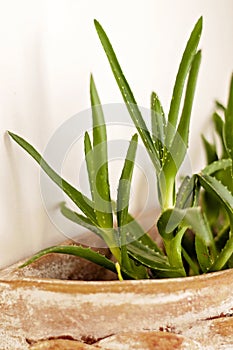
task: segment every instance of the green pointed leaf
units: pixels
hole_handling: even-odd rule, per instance
[[[145,246],[147,246],[152,250],[158,252],[162,255],[164,255],[164,254],[155,241],[151,238],[149,234],[147,234],[135,218],[129,213],[128,214],[128,221],[127,228],[128,232],[127,239],[127,247],[132,244],[136,241]],[[113,200],[113,206],[116,212],[116,204]]]
[[[224,128],[225,128],[224,124],[225,124],[223,120],[219,114],[215,112],[212,117],[214,125],[216,132],[219,137],[221,143],[222,153],[221,157],[219,156],[218,158],[228,158],[227,151],[225,146],[224,137]]]
[[[128,246],[128,250],[131,256],[136,260],[146,266],[155,270],[162,271],[166,271],[167,273],[171,272],[172,273],[177,273],[177,276],[181,276],[181,271],[175,267],[171,267],[168,261],[167,257],[163,256],[159,253],[150,249],[150,248],[141,244],[137,241],[135,241],[133,245]]]
[[[188,73],[199,43],[200,38],[202,30],[202,16],[197,22],[192,32],[188,41],[184,52],[182,58],[177,75],[173,91],[171,103],[168,118],[168,124],[172,125],[175,131],[178,118],[179,111],[183,90]],[[166,145],[170,144],[173,138],[172,129],[170,131],[166,138]]]
[[[138,267],[134,263],[129,257],[127,251],[127,246],[126,235],[128,231],[127,225],[128,223],[128,213],[130,194],[131,184],[134,165],[137,147],[138,137],[136,133],[132,138],[128,149],[123,168],[121,176],[119,181],[117,197],[117,217],[118,229],[120,237],[121,247],[121,269],[128,271],[132,274],[136,273]]]
[[[148,234],[145,234],[143,229],[133,217],[128,213],[128,232],[126,237],[127,241],[127,250],[130,255],[137,261],[141,263],[149,268],[153,268],[157,271],[163,272],[166,271],[166,273],[160,277],[169,277],[169,276],[173,277],[180,276],[180,272],[174,269],[169,266],[168,259],[161,250],[156,243]]]
[[[165,242],[165,247],[168,251],[167,250],[168,257],[171,252],[171,243],[175,237],[175,229],[179,227],[184,229],[191,228],[195,233],[196,237],[198,237],[196,248],[200,248],[197,252],[197,257],[200,258],[202,268],[206,262],[206,265],[203,270],[209,269],[213,261],[216,256],[216,249],[214,239],[206,218],[202,215],[200,207],[194,207],[181,210],[182,209],[171,209],[164,212],[159,219],[157,223],[159,231]],[[205,261],[203,261],[202,256],[203,250],[208,253],[206,257]]]
[[[102,108],[101,104],[94,81],[93,77],[91,75],[90,84],[90,92],[92,109],[93,127],[93,167],[94,173],[92,177],[92,180],[94,184],[93,189],[93,200],[96,206],[96,215],[99,225],[106,228],[110,228],[113,226],[113,222],[110,191],[108,172],[107,138],[106,127]]]
[[[193,103],[196,87],[198,74],[201,61],[201,51],[198,51],[194,56],[191,65],[191,67],[188,78],[183,107],[179,124],[177,130],[178,134],[180,135],[186,146],[187,147],[188,145],[190,120]]]
[[[84,216],[70,209],[66,206],[65,202],[64,202],[60,204],[61,213],[68,219],[75,223],[84,227],[93,232],[99,236],[102,237],[102,230],[91,222],[91,220]]]
[[[223,112],[225,112],[226,108],[220,101],[216,100],[215,99],[215,104],[217,108]]]
[[[20,266],[21,268],[26,266],[32,263],[41,257],[48,254],[53,253],[67,254],[77,256],[86,259],[107,269],[113,272],[116,272],[115,264],[110,260],[101,254],[96,252],[89,248],[84,248],[86,247],[72,245],[64,246],[60,245],[62,246],[55,246],[47,248],[43,250],[42,250],[36,254],[30,259],[22,265]]]
[[[191,271],[189,271],[189,275],[192,276],[199,275],[200,273],[199,268],[197,262],[193,260],[184,248],[182,246],[182,254],[184,258],[190,267]]]
[[[233,253],[229,259],[228,258],[227,265],[229,269],[233,268]]]
[[[204,136],[205,135],[202,135],[202,139],[205,151],[206,156],[207,164],[211,164],[213,162],[218,160],[217,152],[215,144],[211,144]]]
[[[204,189],[215,196],[220,203],[222,203],[228,214],[229,219],[230,223],[230,237],[228,241],[211,267],[209,271],[216,271],[222,269],[225,265],[232,255],[233,251],[233,234],[232,236],[233,228],[233,197],[229,190],[220,182],[216,178],[206,175],[199,174],[199,180]]]
[[[222,250],[214,263],[211,267],[209,271],[218,271],[224,268],[227,263],[232,256],[233,252],[233,234],[231,233],[229,239]]]
[[[230,88],[229,92],[228,103],[227,108],[225,112],[225,117],[224,134],[224,138],[225,144],[228,154],[232,161],[233,161],[233,75],[232,73]],[[233,162],[232,165],[231,176],[233,176]],[[233,186],[231,186],[231,189],[233,193]]]
[[[195,247],[197,255],[198,262],[202,271],[202,272],[207,273],[210,268],[213,262],[211,259],[210,253],[208,248],[200,237],[201,236],[196,235],[195,238]]]
[[[147,268],[143,265],[137,263],[129,257],[129,263],[128,265],[124,264],[121,265],[121,269],[124,274],[132,279],[138,280],[141,279],[148,279],[149,277],[147,270]]]
[[[214,123],[215,129],[220,138],[222,138],[223,134],[224,124],[224,122],[220,115],[216,112],[214,112],[212,116],[213,121]]]
[[[137,245],[141,244],[148,247],[150,249],[161,254],[161,255],[165,255],[164,254],[157,244],[148,234],[144,232],[143,228],[140,226],[138,222],[129,215],[128,219],[129,219],[128,223],[128,227],[127,246],[130,251],[130,245],[134,245],[134,241],[135,243],[136,241]]]
[[[216,238],[216,246],[220,252],[223,249],[229,238],[230,231],[230,227],[229,223],[226,223],[219,231]]]
[[[174,231],[178,226],[183,227],[192,228],[196,235],[200,236],[203,240],[207,246],[213,246],[214,244],[212,233],[207,225],[201,212],[201,207],[191,207],[193,208],[181,209],[173,208],[175,209],[169,209],[162,213],[159,219],[157,224],[159,231],[160,235],[162,236],[164,240],[171,240],[174,236]]]
[[[196,200],[196,190],[197,184],[196,177],[195,175],[190,178],[189,176],[186,176],[183,180],[179,188],[179,190],[177,194],[176,199],[175,207],[180,209],[184,209],[190,207],[192,207]]]
[[[88,198],[58,175],[47,163],[34,147],[21,137],[11,132],[8,132],[12,139],[20,145],[27,153],[31,155],[53,182],[59,186],[70,198],[80,209],[95,225],[97,223],[95,213],[93,208],[93,204]]]
[[[169,241],[164,241],[165,247],[168,257],[170,265],[174,267],[179,268],[182,272],[182,276],[186,276],[186,273],[183,265],[182,254],[182,239],[187,229],[188,228],[184,227],[179,229],[174,238],[173,238]]]
[[[99,22],[96,19],[94,22],[97,32],[110,64],[112,71],[120,90],[130,115],[149,154],[154,165],[156,169],[160,169],[160,165],[158,161],[152,138],[144,121],[133,94],[127,81],[123,73],[112,46],[105,32]]]
[[[191,114],[194,96],[197,80],[201,59],[201,51],[198,51],[193,60],[189,74],[188,79],[185,96],[183,108],[181,116],[177,130],[174,134],[174,138],[171,144],[166,142],[167,151],[165,156],[163,170],[166,177],[175,177],[185,157],[188,146],[189,130]],[[171,123],[171,127],[173,130],[173,126]],[[167,129],[167,136],[169,132]],[[168,127],[169,130],[169,124]]]
[[[112,238],[112,242],[109,240],[111,240],[111,236],[109,230],[107,232],[103,229],[93,225],[92,224],[88,219],[66,207],[66,206],[63,202],[61,206],[61,211],[64,216],[70,220],[84,227],[93,232],[103,239],[111,251],[111,247],[115,247],[115,250],[118,249],[116,246],[117,233],[114,230],[115,237]],[[130,269],[126,268],[126,266],[121,266],[122,271],[129,277],[135,279],[144,279],[148,278],[147,272],[144,266],[134,266],[134,262],[130,260]]]
[[[197,175],[199,179],[200,183],[204,189],[215,196],[218,200],[218,201],[222,203],[226,210],[229,216],[229,218],[231,225],[231,229],[233,233],[233,196],[229,190],[219,181],[215,178],[211,176],[202,173]]]
[[[151,100],[151,120],[152,138],[154,142],[155,148],[156,149],[161,166],[162,166],[163,153],[164,149],[165,136],[164,131],[165,133],[166,122],[164,112],[162,106],[156,93],[152,91]]]
[[[94,200],[94,195],[95,185],[94,180],[95,182],[95,174],[93,158],[93,152],[91,143],[90,138],[88,133],[86,131],[84,139],[84,145],[85,157],[88,175],[90,188],[91,193],[92,197],[92,200]]]
[[[80,225],[93,232],[104,240],[107,245],[116,259],[119,259],[120,255],[120,251],[118,247],[119,245],[117,232],[113,228],[107,229],[109,228],[103,228],[96,225],[93,225],[91,221],[88,218],[81,215],[76,212],[69,209],[65,204],[66,203],[62,203],[61,206],[61,212],[66,218],[79,225]]]
[[[217,172],[221,170],[225,170],[224,171],[231,167],[232,163],[233,162],[229,159],[223,159],[214,162],[208,165],[203,169],[201,173],[204,175],[212,175]]]
[[[200,50],[194,57],[192,62],[191,67],[188,78],[183,108],[177,131],[173,130],[174,126],[168,123],[166,133],[166,148],[164,152],[163,165],[162,171],[160,173],[158,178],[159,186],[159,194],[160,192],[162,210],[165,210],[174,206],[175,196],[175,181],[177,173],[185,157],[188,145],[188,141],[190,120],[192,107],[199,68],[200,64],[201,56]],[[169,139],[169,143],[167,137],[170,137],[172,134],[172,139],[173,140]]]
[[[215,129],[217,133],[221,140],[222,142],[223,140],[223,134],[224,126],[224,122],[220,115],[219,114],[215,112],[216,113],[213,113],[212,117],[214,124]],[[224,143],[223,146],[225,147]]]
[[[124,165],[120,179],[118,188],[117,201],[117,218],[119,230],[123,234],[125,227],[127,231],[128,217],[128,212],[130,195],[130,191],[133,171],[137,147],[138,137],[136,133],[132,138],[126,156]],[[125,239],[123,239],[123,246],[125,243]]]

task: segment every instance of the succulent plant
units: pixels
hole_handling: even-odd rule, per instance
[[[19,136],[11,132],[8,133],[19,145],[31,155],[44,171],[80,209],[82,214],[69,209],[65,203],[61,203],[61,212],[68,219],[92,231],[103,239],[112,253],[112,260],[87,247],[75,245],[50,247],[41,251],[23,265],[27,265],[44,255],[53,252],[74,255],[85,258],[117,273],[119,279],[135,279],[177,277],[182,277],[220,270],[233,266],[233,183],[232,179],[233,137],[233,77],[231,80],[229,96],[226,108],[217,102],[216,108],[224,115],[223,119],[216,111],[213,116],[215,132],[221,140],[222,154],[218,154],[216,145],[212,144],[203,137],[203,141],[207,156],[207,166],[197,174],[185,177],[177,190],[177,182],[178,172],[185,157],[188,146],[190,120],[201,56],[198,46],[202,29],[202,17],[197,22],[190,36],[183,54],[176,78],[168,116],[165,116],[160,100],[154,91],[151,96],[151,127],[148,128],[108,38],[100,23],[94,20],[96,29],[127,108],[136,128],[136,132],[130,141],[119,182],[116,202],[111,197],[108,169],[107,133],[103,111],[93,77],[90,81],[90,91],[92,110],[93,130],[92,137],[86,131],[84,139],[84,150],[90,188],[91,198],[87,197],[71,185],[51,168],[33,146]],[[158,235],[162,237],[163,247],[159,247],[155,241],[144,230],[129,212],[130,193],[139,134],[155,169],[161,213],[157,223]]]

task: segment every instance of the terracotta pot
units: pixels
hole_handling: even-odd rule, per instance
[[[114,274],[109,273],[93,264],[71,256],[51,254],[42,258],[30,266],[19,270],[16,264],[0,272],[0,349],[18,350],[23,349],[112,349],[139,349],[143,350],[154,349],[233,349],[233,274],[233,270],[229,270],[195,277],[159,280],[125,281],[121,282],[108,279],[115,278]],[[74,278],[87,280],[85,281],[65,280]]]

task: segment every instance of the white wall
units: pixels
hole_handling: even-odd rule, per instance
[[[5,130],[12,130],[30,140],[41,152],[59,125],[72,115],[89,107],[89,74],[93,71],[103,103],[121,102],[121,98],[94,29],[93,21],[94,17],[101,22],[110,37],[139,105],[149,107],[149,100],[152,89],[158,93],[167,111],[172,88],[182,51],[192,27],[201,14],[204,18],[204,27],[201,45],[203,49],[203,57],[192,122],[191,149],[194,170],[198,169],[202,161],[200,150],[201,145],[199,133],[208,129],[208,119],[215,97],[225,102],[231,73],[233,69],[233,0],[148,0],[142,1],[120,0],[116,2],[105,0],[40,0],[2,1],[0,15],[0,79],[1,109],[0,126],[1,130],[0,175],[0,189],[1,193],[0,208],[0,266],[4,266],[49,244],[60,241],[64,238],[54,227],[47,217],[40,198],[39,169],[29,157],[5,135]]]

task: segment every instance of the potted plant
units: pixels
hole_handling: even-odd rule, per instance
[[[107,134],[103,111],[93,78],[90,82],[93,128],[92,138],[86,131],[84,138],[84,147],[91,197],[87,197],[56,173],[31,144],[18,135],[8,131],[11,138],[30,154],[55,184],[78,206],[82,214],[70,209],[65,203],[61,203],[61,212],[66,218],[83,226],[93,232],[105,242],[108,248],[100,252],[84,246],[69,243],[45,249],[21,264],[21,269],[17,269],[18,264],[1,272],[1,319],[2,326],[0,343],[3,349],[47,349],[51,348],[80,349],[96,348],[111,349],[163,349],[225,349],[233,346],[232,327],[233,295],[229,286],[233,281],[232,259],[233,247],[233,193],[232,170],[233,144],[232,134],[233,126],[233,78],[231,82],[227,107],[217,103],[217,110],[213,117],[216,132],[222,142],[222,155],[217,151],[217,147],[203,138],[208,164],[199,174],[184,177],[177,190],[178,171],[187,152],[190,119],[201,56],[198,46],[202,29],[202,18],[200,18],[193,29],[182,57],[175,83],[169,112],[166,118],[157,94],[153,92],[151,96],[151,130],[147,126],[106,34],[100,24],[95,20],[95,26],[127,108],[136,128],[136,132],[130,140],[119,182],[116,202],[112,201],[108,173]],[[139,134],[155,169],[161,213],[157,223],[157,233],[162,239],[162,245],[158,245],[129,213],[130,190]],[[84,273],[83,279],[93,279],[93,281],[66,281],[71,275],[81,279]],[[113,281],[95,281],[107,278]],[[112,275],[106,275],[105,270],[111,271]],[[224,113],[223,119],[218,112]]]

